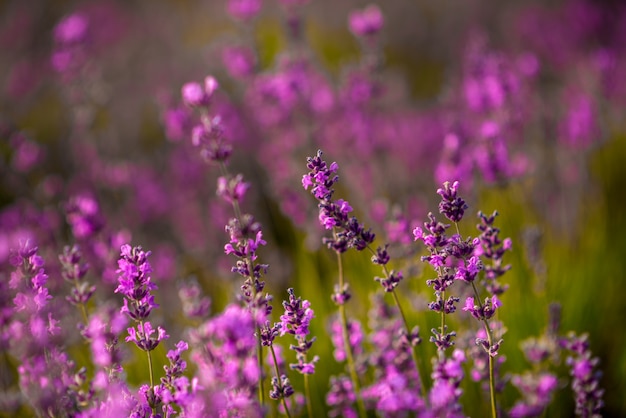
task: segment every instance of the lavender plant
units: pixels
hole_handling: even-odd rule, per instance
[[[621,335],[596,317],[619,318],[621,285],[606,278],[604,287],[588,286],[588,276],[622,271],[618,236],[624,231],[618,196],[623,154],[624,65],[626,10],[615,2],[557,1],[547,5],[518,5],[512,14],[508,2],[471,11],[461,4],[448,12],[446,4],[372,4],[352,11],[349,4],[283,0],[275,10],[258,0],[142,5],[108,1],[58,3],[35,0],[32,6],[9,0],[0,12],[0,56],[3,93],[0,102],[0,416],[152,417],[295,416],[487,416],[526,417],[570,413],[586,417],[622,415],[623,362]],[[532,262],[541,267],[542,286],[528,286],[530,273],[517,256],[526,250],[501,237],[496,212],[479,213],[477,232],[466,232],[468,204],[478,201],[502,211],[507,233],[516,239],[527,222],[537,225],[546,247],[532,249]],[[554,298],[561,302],[572,333],[561,333],[550,316],[545,333],[525,339],[541,327],[536,307]],[[329,164],[319,154],[310,158],[302,183],[317,199],[319,227],[299,183],[304,156],[321,147],[342,164],[341,185],[337,163]],[[334,291],[323,256],[314,251],[320,241],[336,254],[339,274]],[[434,203],[433,184],[441,184],[439,211],[445,219],[429,214],[424,225],[419,221]],[[435,324],[429,345],[421,345],[417,325]],[[287,296],[273,320],[270,292]],[[347,254],[350,249],[368,253],[373,263]],[[528,365],[512,353],[519,340]],[[216,188],[206,188],[206,176],[215,176]],[[207,72],[215,75],[174,88]],[[425,270],[427,289],[417,280]]]

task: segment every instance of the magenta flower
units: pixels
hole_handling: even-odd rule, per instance
[[[157,347],[162,340],[169,338],[164,329],[159,326],[156,331],[152,326],[150,322],[147,321],[142,323],[138,323],[136,327],[131,327],[127,329],[129,335],[125,339],[126,342],[134,342],[142,351],[152,351]],[[152,335],[157,332],[156,336]]]
[[[349,28],[352,33],[357,36],[371,36],[377,34],[382,28],[384,23],[384,19],[380,8],[376,5],[372,4],[361,10],[356,10],[350,13],[349,18]]]

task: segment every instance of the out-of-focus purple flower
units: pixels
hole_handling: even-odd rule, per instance
[[[262,0],[228,0],[226,11],[234,18],[246,22],[255,18],[259,13],[261,9],[262,5]]]
[[[430,405],[432,416],[460,417],[464,417],[459,401],[463,391],[460,387],[464,374],[462,365],[466,360],[464,353],[460,350],[455,350],[450,358],[433,359],[433,373],[432,371],[433,385],[429,394]]]
[[[256,63],[253,51],[247,47],[243,46],[230,46],[223,49],[221,55],[222,61],[230,76],[235,79],[243,79],[253,74]]]
[[[192,108],[198,108],[207,106],[210,102],[210,98],[209,96],[201,84],[197,82],[188,82],[182,86],[181,91],[182,99],[184,103],[188,106]]]
[[[204,319],[208,317],[211,306],[211,299],[207,297],[202,297],[202,290],[196,279],[185,281],[180,285],[178,293],[180,298],[185,316],[191,319]]]
[[[101,213],[99,205],[95,198],[87,193],[74,196],[69,200],[65,207],[66,217],[67,221],[71,226],[73,235],[80,240],[90,238],[104,228],[104,219]]]
[[[239,174],[239,175],[227,177],[225,176],[220,176],[217,181],[217,195],[227,202],[231,204],[235,202],[241,203],[244,197],[246,192],[250,187],[249,183],[243,182],[243,175]]]
[[[34,168],[41,159],[43,154],[43,151],[39,145],[25,136],[24,134],[18,132],[11,137],[9,141],[13,150],[13,156],[11,162],[12,167],[21,172],[27,172]]]
[[[574,393],[576,408],[576,414],[583,417],[594,418],[598,418],[602,416],[601,411],[604,405],[603,397],[604,391],[600,386],[600,380],[602,376],[602,372],[596,369],[600,359],[593,357],[589,346],[587,333],[580,337],[571,332],[566,338],[562,338],[560,342],[561,347],[573,353],[565,361],[570,368],[570,374],[572,378],[571,386]]]
[[[202,123],[193,127],[191,134],[192,144],[200,149],[200,155],[208,162],[226,162],[230,157],[232,153],[232,146],[227,140],[225,136],[221,117],[217,116],[212,118],[203,118]]]
[[[85,41],[88,35],[89,21],[85,14],[77,12],[63,18],[54,28],[54,39],[58,44],[69,45],[80,43]]]
[[[552,395],[558,387],[558,380],[555,375],[548,373],[541,373],[537,374],[527,373],[523,375],[516,375],[512,377],[511,382],[519,390],[522,395],[522,399],[516,402],[508,414],[513,418],[532,417],[538,417],[542,415],[552,400]]]
[[[341,323],[338,318],[331,322],[330,327],[330,334],[334,349],[333,354],[335,359],[339,362],[345,361],[347,357],[346,350],[344,343]],[[349,344],[350,344],[352,353],[356,357],[363,353],[362,342],[364,338],[362,327],[360,322],[355,320],[348,320],[347,324]]]
[[[346,376],[332,376],[330,379],[330,388],[326,396],[326,403],[331,407],[331,411],[329,411],[329,417],[336,417],[355,418],[358,416],[354,406],[356,399],[356,395],[353,388],[352,381]]]
[[[382,29],[384,22],[383,14],[378,6],[374,4],[372,4],[361,10],[356,10],[350,13],[349,18],[349,27],[351,32],[356,36],[371,36],[377,34]]]
[[[191,117],[187,109],[180,107],[174,107],[168,109],[163,113],[162,118],[165,129],[167,139],[173,142],[178,142],[184,139],[190,135],[191,125]]]
[[[69,302],[75,305],[85,305],[96,290],[95,286],[91,285],[87,282],[83,280],[88,271],[89,264],[81,262],[82,254],[78,246],[66,246],[63,253],[59,257],[62,267],[62,277],[73,285],[71,293],[67,298]]]
[[[599,137],[600,131],[597,125],[597,119],[596,110],[594,104],[589,96],[581,93],[575,94],[571,93],[567,99],[568,102],[565,104],[566,112],[559,126],[559,138],[561,142],[574,149],[586,149]]]

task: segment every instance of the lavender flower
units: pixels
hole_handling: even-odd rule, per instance
[[[523,399],[517,402],[509,412],[509,415],[514,418],[529,417],[538,417],[542,415],[552,400],[552,395],[558,386],[558,381],[555,375],[548,373],[535,374],[527,373],[521,376],[515,375],[511,381],[518,389],[523,396]]]
[[[357,418],[357,413],[353,406],[356,400],[356,397],[351,380],[346,376],[332,376],[330,380],[330,388],[326,397],[326,403],[332,408],[328,415],[331,417]]]
[[[310,341],[306,338],[309,333],[309,323],[314,316],[314,312],[310,307],[310,302],[306,300],[302,301],[300,297],[296,298],[294,290],[288,288],[289,297],[289,301],[283,301],[284,313],[281,317],[281,335],[288,333],[294,335],[297,341],[298,345],[290,345],[290,349],[296,351],[297,364],[290,364],[290,368],[304,374],[313,374],[315,371],[315,363],[320,359],[316,355],[311,362],[307,362],[307,354],[315,340],[314,336]]]
[[[511,250],[512,246],[512,242],[510,238],[501,240],[499,236],[500,229],[493,226],[496,217],[499,213],[495,210],[492,215],[488,216],[480,212],[478,213],[481,223],[477,225],[477,229],[482,232],[479,237],[481,245],[476,247],[474,254],[485,259],[483,266],[485,272],[485,276],[482,284],[489,293],[493,295],[500,295],[506,291],[509,285],[503,285],[498,282],[498,278],[505,274],[512,266],[503,264],[503,257],[506,252]]]
[[[349,28],[352,33],[357,36],[364,37],[372,36],[378,33],[383,28],[384,19],[381,11],[377,5],[372,4],[361,10],[356,10],[350,13],[349,20]]]
[[[337,253],[342,253],[351,247],[361,251],[374,241],[375,235],[369,230],[365,230],[364,226],[354,217],[347,216],[353,209],[344,199],[332,200],[334,192],[333,186],[339,179],[337,174],[338,166],[334,161],[329,167],[322,157],[322,151],[318,150],[316,157],[307,157],[307,168],[312,171],[302,177],[302,185],[307,191],[311,186],[311,192],[319,202],[319,223],[327,229],[337,229],[333,238],[325,238],[324,242]]]
[[[87,322],[86,305],[95,291],[96,287],[83,280],[90,266],[86,263],[81,263],[82,254],[80,250],[77,246],[70,247],[66,246],[63,253],[59,257],[63,269],[61,274],[65,280],[71,283],[73,287],[70,295],[66,298],[71,304],[80,306],[84,321]]]
[[[73,235],[79,240],[91,238],[102,229],[104,225],[104,220],[101,213],[100,208],[95,198],[87,194],[81,194],[70,199],[65,208],[67,221],[71,226]]]
[[[181,301],[182,302],[183,312],[185,316],[191,319],[205,319],[208,317],[211,306],[211,299],[207,297],[202,297],[202,291],[198,282],[194,279],[185,282],[180,285],[178,293]]]
[[[571,386],[575,396],[576,410],[576,415],[588,418],[593,418],[602,417],[600,412],[604,404],[603,398],[604,390],[600,388],[600,379],[602,375],[601,371],[595,370],[599,362],[599,358],[594,358],[589,347],[588,338],[587,334],[580,336],[570,333],[567,338],[563,338],[560,343],[563,348],[570,351],[573,354],[567,358],[566,363],[571,369],[570,374],[572,378]]]
[[[464,417],[459,400],[463,392],[459,386],[464,376],[462,365],[466,360],[465,355],[461,350],[455,350],[450,358],[442,357],[433,361],[433,373],[432,371],[433,385],[429,394],[430,410],[423,415],[429,417],[445,416],[450,417]]]
[[[150,275],[152,271],[151,266],[147,260],[150,252],[144,252],[141,247],[132,247],[125,243],[121,248],[120,258],[118,262],[119,269],[117,270],[119,283],[114,293],[120,293],[125,297],[123,306],[121,312],[126,314],[135,321],[142,321],[147,319],[153,309],[160,306],[154,302],[154,297],[150,292],[158,287],[151,280]]]

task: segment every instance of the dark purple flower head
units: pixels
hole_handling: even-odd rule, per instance
[[[384,19],[380,9],[377,5],[373,4],[361,10],[356,10],[350,13],[349,18],[349,26],[350,30],[354,35],[359,37],[368,36],[372,36],[378,33],[382,28],[384,23]]]
[[[270,398],[276,400],[287,398],[294,394],[294,390],[285,374],[281,376],[279,380],[276,376],[272,377],[271,383],[272,387],[269,394]]]
[[[459,182],[455,181],[451,186],[449,182],[444,182],[443,187],[438,189],[436,193],[441,196],[442,200],[439,204],[439,212],[443,214],[448,219],[453,222],[458,223],[463,217],[465,210],[469,207],[466,203],[458,194]]]
[[[281,335],[288,333],[297,336],[305,336],[309,334],[309,325],[311,320],[314,316],[314,312],[310,307],[310,302],[306,300],[302,301],[300,297],[296,297],[293,289],[289,287],[288,291],[289,295],[289,299],[283,302],[283,306],[285,310],[284,314],[280,316],[281,322]]]
[[[330,201],[332,197],[333,191],[332,186],[340,179],[336,173],[338,169],[338,164],[334,161],[329,167],[327,164],[322,158],[322,151],[318,150],[316,157],[307,157],[307,167],[310,171],[309,173],[304,175],[302,179],[302,184],[306,191],[311,187],[312,187],[311,193],[319,200]]]

